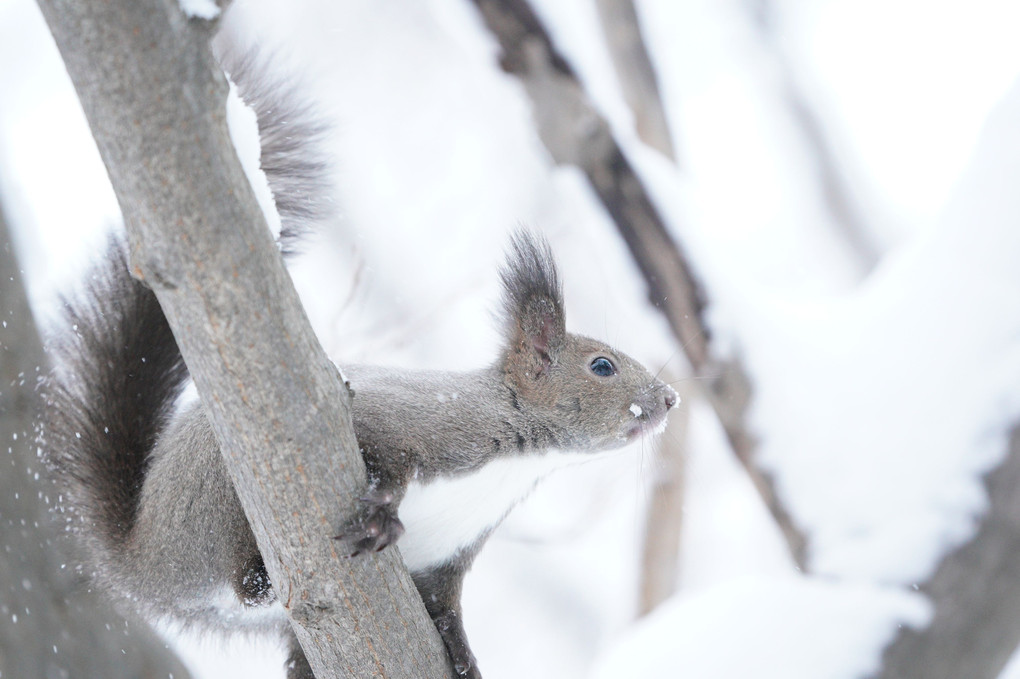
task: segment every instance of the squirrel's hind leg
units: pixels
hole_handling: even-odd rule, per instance
[[[315,679],[312,671],[296,637],[291,631],[288,635],[288,655],[285,663],[286,675],[287,679]]]
[[[428,612],[446,646],[455,670],[459,677],[466,679],[482,679],[475,658],[469,646],[463,624],[460,599],[464,575],[472,560],[476,549],[469,549],[470,554],[462,554],[455,560],[412,576]]]

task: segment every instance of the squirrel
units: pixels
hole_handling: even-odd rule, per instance
[[[501,272],[503,345],[491,366],[466,372],[414,371],[356,365],[343,368],[353,390],[352,419],[369,478],[355,518],[338,527],[336,538],[352,557],[396,544],[460,677],[481,677],[463,628],[460,601],[463,578],[488,537],[512,509],[552,470],[598,452],[617,448],[664,427],[667,411],[677,404],[677,394],[631,358],[601,342],[566,331],[561,281],[548,243],[527,231],[514,234]],[[56,368],[43,386],[47,407],[40,429],[40,449],[58,485],[58,507],[82,551],[82,572],[94,587],[107,591],[146,616],[228,631],[253,631],[280,635],[288,642],[287,679],[315,679],[276,597],[200,401],[180,404],[189,373],[153,291],[130,275],[122,241],[112,236],[106,255],[66,307],[66,329],[50,342]],[[298,200],[285,192],[323,190],[327,166],[314,160],[319,126],[309,122],[308,110],[279,99],[275,89],[250,74],[250,60],[241,60],[230,73],[259,118],[263,166],[282,219],[281,245],[293,245],[307,227],[326,215],[315,201]]]

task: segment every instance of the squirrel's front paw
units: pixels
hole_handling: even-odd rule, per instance
[[[352,558],[363,552],[377,552],[395,542],[404,532],[404,526],[397,516],[392,503],[393,499],[392,493],[374,491],[359,499],[362,503],[357,516],[342,529],[334,539],[342,541],[349,549],[349,553]]]

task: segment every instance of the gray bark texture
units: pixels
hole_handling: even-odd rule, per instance
[[[985,478],[990,504],[978,531],[972,539],[945,557],[933,575],[920,589],[930,598],[934,608],[934,617],[926,629],[903,628],[884,653],[882,670],[872,679],[997,679],[1020,642],[1020,426],[1012,431],[1008,459]]]
[[[649,302],[665,315],[697,378],[707,381],[706,395],[718,416],[732,448],[786,540],[791,557],[800,569],[806,570],[806,538],[777,495],[771,476],[756,465],[754,457],[755,440],[745,424],[745,412],[750,399],[750,384],[745,372],[737,362],[722,362],[712,357],[709,350],[710,334],[704,320],[702,291],[681,248],[672,238],[644,186],[612,134],[607,122],[594,108],[575,73],[556,47],[526,0],[473,0],[501,48],[501,67],[521,80],[531,100],[539,135],[557,164],[573,164],[582,170],[628,246],[648,285]]]
[[[79,677],[103,677],[109,679],[186,679],[190,675],[165,644],[142,620],[129,622],[112,611],[99,598],[78,587],[71,569],[65,568],[64,543],[44,500],[51,489],[38,476],[40,464],[34,453],[33,419],[39,408],[36,387],[46,363],[3,214],[0,209],[0,334],[0,439],[7,451],[0,459],[0,601],[0,673],[2,677],[52,679]]]
[[[128,232],[133,273],[153,288],[173,329],[214,430],[278,596],[317,677],[446,677],[452,674],[445,650],[396,549],[353,559],[342,558],[333,537],[365,489],[365,472],[350,422],[350,398],[314,335],[230,142],[225,117],[227,84],[208,47],[217,22],[186,18],[175,0],[38,0],[82,104],[119,201]]]

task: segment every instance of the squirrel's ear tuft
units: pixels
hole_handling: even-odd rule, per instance
[[[548,365],[555,364],[566,338],[562,291],[551,249],[545,239],[521,228],[511,238],[506,263],[500,273],[503,286],[503,324],[511,353],[524,352],[525,356],[520,356],[540,375]]]

